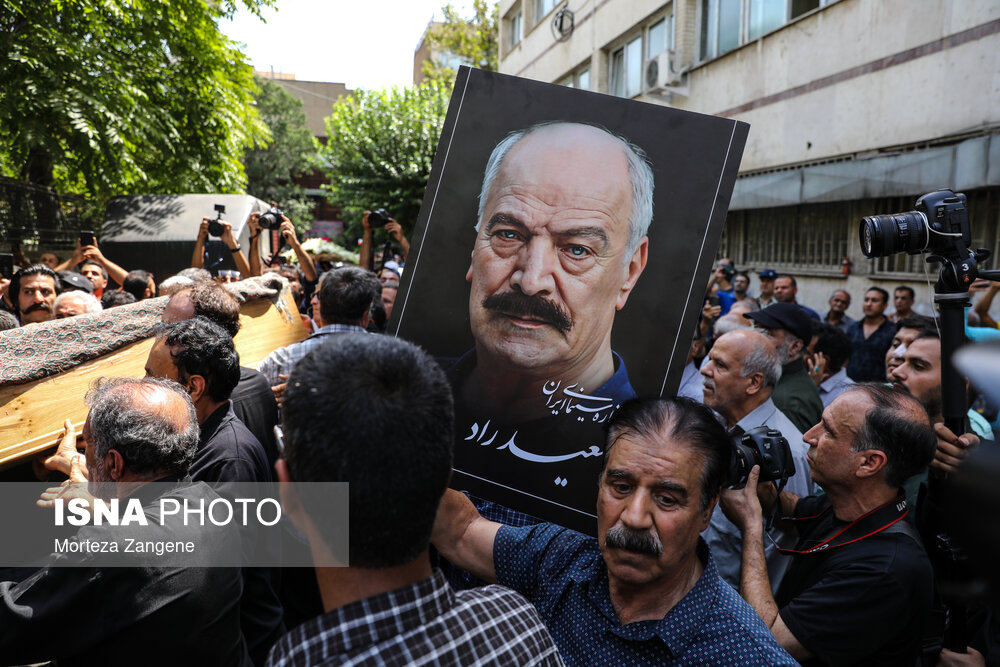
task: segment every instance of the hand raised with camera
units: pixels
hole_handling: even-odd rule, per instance
[[[748,475],[746,485],[741,489],[723,489],[719,499],[720,507],[727,518],[743,533],[755,527],[762,528],[763,514],[760,500],[758,496],[758,481],[761,468],[755,464]]]
[[[371,228],[369,224],[369,216],[372,212],[368,210],[364,210],[362,217],[362,226],[365,231],[371,231]]]
[[[220,236],[220,238],[227,247],[231,249],[238,247],[239,243],[235,238],[233,233],[232,224],[223,220],[216,221],[221,225],[223,231]]]
[[[292,222],[288,218],[283,215],[281,224],[280,225],[280,232],[283,238],[293,249],[299,245],[296,231]]]
[[[395,219],[389,217],[389,221],[385,225],[385,229],[395,240],[400,241],[404,238],[402,227]]]
[[[262,230],[259,222],[260,214],[261,213],[255,212],[250,214],[248,221],[248,225],[250,232],[250,238],[252,242],[258,237]]]
[[[210,219],[207,217],[203,217],[198,231],[197,240],[203,242],[208,239],[209,235],[209,225]]]

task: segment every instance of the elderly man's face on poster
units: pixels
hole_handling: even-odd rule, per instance
[[[614,372],[609,337],[616,312],[623,307],[646,262],[648,240],[643,235],[635,247],[630,247],[629,223],[633,205],[633,188],[623,142],[596,128],[575,124],[560,124],[538,129],[514,143],[505,156],[487,194],[467,277],[470,284],[470,319],[480,364],[502,362],[537,379],[588,378],[600,384]]]

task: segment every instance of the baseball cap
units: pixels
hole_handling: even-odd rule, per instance
[[[62,270],[57,272],[59,279],[61,292],[73,290],[83,291],[89,294],[93,294],[94,288],[92,282],[86,277],[81,274],[72,271]]]
[[[745,318],[753,320],[765,328],[772,329],[782,328],[788,331],[800,339],[806,344],[810,342],[812,335],[811,317],[797,304],[778,302],[758,311],[743,314]]]
[[[759,272],[759,277],[763,279],[776,279],[777,275],[776,271],[772,269],[765,269]]]

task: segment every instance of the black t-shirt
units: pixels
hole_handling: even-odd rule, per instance
[[[933,574],[930,562],[922,546],[898,526],[870,534],[903,514],[894,502],[850,527],[850,536],[860,539],[847,543],[848,533],[832,541],[830,547],[795,556],[775,597],[782,620],[799,642],[817,657],[803,665],[913,665],[919,653],[921,638],[932,602]],[[796,551],[810,549],[849,525],[836,519],[826,496],[815,496],[801,499],[795,509],[800,536]]]
[[[241,366],[240,380],[230,397],[234,414],[250,431],[263,447],[271,470],[278,457],[273,428],[278,424],[278,406],[272,390],[265,377],[259,371]]]

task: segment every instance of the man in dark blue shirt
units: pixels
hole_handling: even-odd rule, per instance
[[[610,422],[597,504],[598,539],[547,523],[517,528],[485,520],[463,494],[450,490],[441,502],[432,541],[446,558],[486,580],[514,588],[534,603],[567,664],[796,664],[769,633],[755,613],[721,578],[700,533],[707,527],[724,479],[731,448],[726,432],[708,409],[688,399],[638,399],[625,403]]]
[[[847,371],[848,376],[856,382],[882,382],[886,381],[885,368],[885,357],[896,331],[896,327],[884,314],[888,301],[888,293],[883,289],[871,286],[866,292],[863,306],[864,318],[855,322],[849,326],[846,332],[851,341],[852,351]]]

